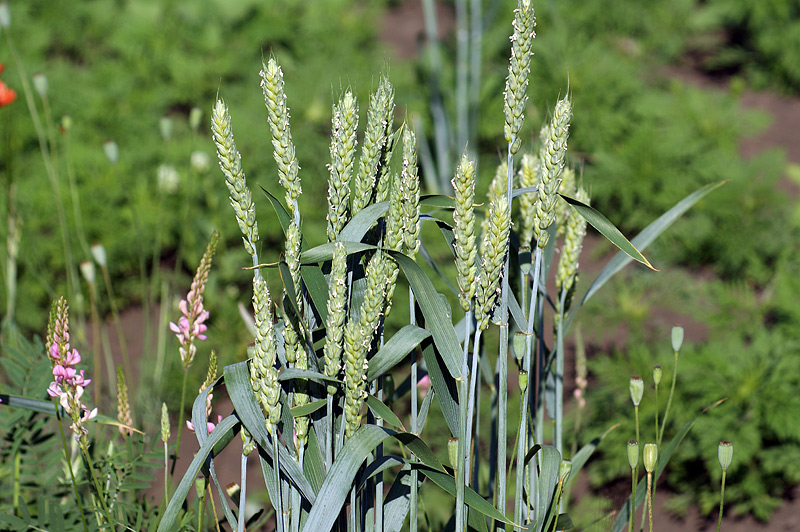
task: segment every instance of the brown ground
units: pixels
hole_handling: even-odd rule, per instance
[[[760,109],[773,115],[773,123],[762,135],[742,140],[741,151],[747,158],[767,149],[777,147],[785,149],[790,162],[800,165],[800,137],[797,133],[797,126],[800,122],[800,98],[788,98],[769,92],[745,92],[740,103],[744,109]],[[417,55],[424,33],[421,5],[418,1],[406,1],[389,11],[381,26],[381,37],[391,48],[396,59],[411,59]],[[751,518],[737,518],[727,515],[723,520],[722,530],[729,532],[790,531],[800,530],[800,485],[788,492],[785,504],[775,512],[769,524],[762,524]],[[715,530],[716,521],[701,517],[693,507],[685,518],[678,518],[663,508],[665,498],[663,492],[656,502],[655,521],[660,531],[684,531]],[[127,310],[121,317],[130,353],[141,353],[145,350],[141,337],[143,314],[140,308]],[[214,461],[223,485],[239,481],[240,446],[236,442]],[[694,322],[685,316],[664,313],[653,317],[662,328],[680,322],[686,327],[688,340],[702,341],[707,332],[702,324]],[[667,73],[691,83],[724,90],[724,81],[711,80],[694,71],[673,69]],[[176,474],[179,480],[197,448],[193,435],[185,429]],[[437,14],[440,34],[446,34],[454,29],[453,15],[449,7],[437,5]],[[253,480],[250,490],[260,490],[263,485],[257,461],[254,457],[249,460],[248,477]],[[213,411],[224,416],[233,411],[227,398],[217,397]],[[627,331],[619,330],[608,341],[614,345],[622,345]],[[798,187],[787,179],[781,184],[796,198]],[[589,489],[584,480],[575,487],[574,493],[579,497]],[[117,351],[116,335],[113,325],[109,324],[108,331],[112,346]],[[598,273],[606,259],[587,266]],[[592,242],[588,242],[584,257],[592,256]],[[157,499],[161,496],[161,489],[155,488],[152,496]],[[607,529],[602,525],[598,525],[597,530]],[[605,344],[594,347],[609,347]]]

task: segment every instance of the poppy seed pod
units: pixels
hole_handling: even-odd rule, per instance
[[[106,252],[103,245],[98,242],[96,242],[90,246],[90,251],[96,262],[102,267],[105,267],[107,264],[107,259]]]
[[[645,469],[648,473],[653,473],[655,470],[658,458],[658,446],[654,443],[647,443],[644,445],[643,456],[643,461]]]
[[[629,464],[632,470],[639,466],[638,465],[639,457],[639,445],[637,440],[629,440],[627,443],[627,455]]]
[[[90,284],[94,283],[95,277],[95,267],[93,262],[86,260],[80,262],[80,270],[86,281]]]
[[[729,467],[732,460],[733,450],[733,446],[732,442],[728,441],[720,441],[718,449],[718,459],[721,467],[723,471],[727,471]]]
[[[629,386],[631,397],[634,406],[639,406],[640,403],[643,396],[644,388],[644,384],[642,378],[638,376],[634,376],[630,378]]]
[[[672,328],[671,335],[671,340],[672,346],[674,351],[679,351],[682,345],[684,338],[684,330],[681,326],[677,326]]]
[[[103,144],[103,149],[105,154],[110,163],[115,165],[118,161],[119,155],[119,149],[117,144],[112,140],[106,140]],[[66,129],[70,129],[69,128],[65,126]]]
[[[32,78],[32,81],[35,89],[41,98],[46,98],[48,91],[48,81],[46,76],[42,73],[35,73]]]
[[[0,28],[9,28],[11,21],[11,16],[9,7],[8,2],[4,1],[0,3]]]

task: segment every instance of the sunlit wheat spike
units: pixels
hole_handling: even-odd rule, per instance
[[[586,220],[577,211],[568,207],[567,219],[565,226],[565,236],[564,245],[557,269],[556,282],[557,294],[566,291],[565,310],[570,307],[572,297],[578,277],[578,270],[579,258],[586,232]],[[580,187],[575,194],[575,199],[588,205],[590,200],[588,194],[584,188]]]
[[[308,381],[305,379],[295,379],[293,384],[292,403],[292,407],[300,407],[309,403],[310,399],[308,393]],[[308,415],[294,417],[294,427],[298,448],[302,448],[306,445],[308,437],[308,432],[310,419]],[[302,370],[309,370],[308,355],[304,348],[297,351],[295,368]]]
[[[559,194],[574,198],[577,192],[577,187],[575,171],[571,168],[565,166],[562,171],[560,184],[558,190]],[[565,201],[556,201],[555,219],[556,225],[556,236],[561,237],[565,235],[566,225],[568,221],[569,214],[571,210]]]
[[[389,189],[390,163],[394,146],[396,135],[393,131],[393,124],[395,104],[394,101],[394,88],[384,76],[379,84],[378,91],[382,102],[380,107],[383,112],[381,119],[381,123],[383,126],[383,142],[381,148],[378,169],[375,198],[375,202],[380,202],[388,200]]]
[[[226,184],[230,193],[230,201],[235,213],[239,227],[243,235],[244,247],[252,257],[256,256],[255,243],[259,240],[255,209],[250,190],[247,186],[244,172],[241,166],[241,157],[235,145],[228,107],[223,101],[218,99],[212,111],[212,131],[217,150],[220,167],[226,179]]]
[[[379,251],[372,256],[367,266],[365,275],[366,283],[363,301],[357,321],[353,319],[346,325],[344,337],[345,410],[346,426],[345,433],[349,438],[357,430],[361,420],[361,408],[366,397],[367,373],[368,367],[367,356],[371,348],[374,334],[377,329],[384,306],[386,282],[383,253]]]
[[[389,207],[386,217],[386,226],[384,238],[384,244],[385,248],[395,251],[403,251],[403,234],[404,230],[403,223],[403,219],[402,196],[403,192],[400,178],[396,175],[391,175],[386,177],[390,184]]]
[[[494,177],[490,183],[487,193],[488,204],[490,205],[498,200],[500,196],[507,196],[508,164],[506,160],[497,165]],[[490,217],[487,215],[481,222],[481,234],[486,235],[489,230]],[[479,252],[482,256],[485,252],[484,245],[485,239],[480,240]]]
[[[519,134],[524,118],[524,111],[527,98],[526,94],[530,69],[530,61],[532,42],[534,35],[535,20],[532,0],[519,0],[513,24],[514,32],[511,38],[512,45],[509,63],[509,72],[506,82],[504,94],[504,106],[505,124],[504,128],[505,138],[509,146],[509,152],[513,155],[518,151],[520,144]]]
[[[377,90],[371,95],[367,115],[367,124],[359,164],[359,169],[355,179],[354,194],[352,200],[352,212],[356,213],[371,203],[378,178],[378,173],[381,168],[381,162],[382,156],[386,149],[386,144],[391,126],[391,115],[393,111],[393,90],[387,79],[382,77]]]
[[[417,150],[416,137],[412,129],[407,124],[403,132],[403,149],[402,168],[400,178],[403,218],[403,231],[404,247],[408,255],[413,257],[418,252],[420,245],[419,239],[420,229],[419,221],[420,209],[419,203],[420,199],[420,188],[417,161]]]
[[[555,219],[555,206],[558,199],[557,191],[560,185],[560,178],[564,163],[567,147],[567,142],[572,111],[570,100],[566,97],[557,102],[552,120],[548,125],[543,126],[540,136],[542,142],[539,153],[539,157],[542,168],[540,179],[536,209],[537,223],[536,235],[538,247],[545,248],[550,235],[546,231]]]
[[[260,276],[253,279],[253,302],[255,317],[255,340],[250,368],[250,374],[251,386],[256,398],[266,414],[266,426],[271,435],[275,436],[275,429],[280,418],[280,385],[278,381],[278,372],[275,366],[277,354],[277,347],[272,317],[272,304],[266,281]]]
[[[270,58],[266,65],[262,64],[260,75],[262,79],[261,84],[268,113],[268,118],[274,151],[273,155],[278,167],[279,181],[286,191],[285,197],[287,206],[295,219],[299,219],[299,212],[297,202],[302,191],[298,175],[299,167],[295,154],[289,122],[290,116],[284,89],[283,73],[274,58]]]
[[[356,132],[358,124],[358,107],[352,92],[348,91],[333,109],[332,126],[332,134],[330,150],[331,158],[328,194],[327,237],[329,242],[335,241],[339,233],[348,220],[348,205],[350,193],[350,183],[353,172],[356,148]]]
[[[464,153],[452,182],[455,198],[455,208],[453,216],[455,228],[454,232],[455,240],[454,244],[459,290],[459,300],[462,307],[465,311],[469,310],[475,291],[475,284],[477,273],[477,249],[475,231],[474,196],[475,178],[474,163]]]
[[[303,308],[303,302],[301,284],[302,281],[300,271],[300,257],[302,242],[302,235],[299,223],[292,220],[286,230],[285,253],[285,260],[289,268],[296,297],[296,303],[299,309]]]
[[[324,372],[328,377],[337,378],[341,367],[341,363],[345,322],[347,294],[346,276],[347,272],[347,254],[343,243],[337,242],[334,247],[329,284],[327,307],[326,338],[324,349]],[[336,393],[336,386],[329,384],[326,389],[331,396]]]
[[[117,378],[117,420],[124,425],[130,427],[133,425],[127,387],[123,370],[121,366],[117,366],[116,374]],[[132,435],[133,431],[128,428],[120,426],[118,431],[123,435]]]
[[[535,233],[534,229],[537,221],[536,216],[536,205],[537,193],[530,193],[522,194],[519,199],[520,217],[521,219],[519,232],[520,246],[524,248],[529,249]],[[521,162],[521,169],[519,173],[520,187],[524,188],[537,186],[539,180],[538,173],[540,169],[538,158],[534,155],[528,154],[523,154]]]
[[[497,299],[508,243],[510,228],[510,212],[506,196],[501,194],[490,206],[489,215],[489,228],[484,236],[483,251],[476,295],[476,307],[475,314],[479,330],[485,330],[488,326],[491,312]]]

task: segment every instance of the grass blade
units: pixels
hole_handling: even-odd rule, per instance
[[[653,270],[658,272],[633,244],[627,240],[621,232],[603,215],[598,211],[587,205],[575,199],[559,194],[562,198],[578,212],[586,221],[596,229],[612,243],[629,256]]]

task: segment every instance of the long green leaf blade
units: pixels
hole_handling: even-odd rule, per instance
[[[410,324],[405,326],[392,336],[380,350],[370,359],[367,374],[368,381],[372,381],[390,371],[394,366],[405,358],[407,354],[417,347],[420,343],[431,335],[429,331],[414,325]]]
[[[562,198],[578,212],[584,219],[627,255],[653,270],[657,271],[633,244],[627,240],[621,232],[603,215],[591,207],[575,199],[559,194]]]
[[[654,221],[632,239],[631,243],[639,249],[645,249],[680,217],[706,195],[721,186],[728,181],[722,181],[704,186],[680,201]],[[592,283],[589,289],[582,299],[578,307],[584,303],[602,286],[632,260],[625,253],[619,252],[608,263]]]

